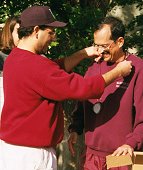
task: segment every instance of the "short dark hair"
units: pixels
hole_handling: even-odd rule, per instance
[[[102,29],[105,24],[110,25],[111,31],[111,36],[110,38],[115,41],[120,37],[123,37],[124,39],[125,33],[125,27],[122,21],[118,18],[112,16],[108,16],[108,18],[107,16],[99,26],[99,29]]]
[[[32,27],[19,27],[18,30],[18,35],[19,39],[22,39],[24,37],[30,36],[32,33],[34,29],[34,26],[30,26]]]
[[[19,39],[22,39],[23,37],[27,37],[31,35],[34,30],[34,27],[36,26],[31,26],[27,27],[19,27],[18,30],[18,35]],[[42,25],[41,26],[37,26],[42,30],[44,30],[49,26]]]

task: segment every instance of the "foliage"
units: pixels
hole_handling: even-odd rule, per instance
[[[130,34],[127,39],[126,42],[129,47],[136,48],[138,52],[137,54],[141,57],[143,58],[143,40],[142,42],[143,36],[143,15],[139,15],[141,16],[138,16],[131,21],[127,28],[128,28],[128,31],[130,31]]]
[[[0,0],[0,23],[4,22],[8,16],[17,15],[28,6],[37,5],[49,5],[57,19],[61,20],[68,23],[64,29],[57,29],[57,42],[52,44],[50,49],[50,55],[47,57],[55,58],[60,57],[67,56],[76,51],[92,44],[93,40],[93,33],[97,26],[103,18],[114,6],[119,5],[121,6],[136,4],[140,11],[143,7],[143,0],[116,0],[112,1],[106,0],[62,0],[59,1],[55,0],[29,0],[25,1],[13,0]],[[143,48],[142,50],[143,43],[141,39],[143,32],[143,15],[139,15],[132,20],[127,26],[127,30],[128,34],[126,41],[126,47],[136,47],[138,51],[139,56],[143,57]],[[90,60],[84,60],[79,66],[75,68],[74,72],[75,71],[81,74],[85,74],[84,73],[90,63]]]
[[[142,13],[136,16],[134,16],[134,17],[128,25],[126,25],[126,30],[127,34],[126,39],[126,46],[128,49],[128,47],[132,48],[136,48],[137,52],[136,54],[140,57],[143,58],[143,43],[142,39],[143,35],[143,13],[139,12]],[[139,11],[143,11],[143,1],[141,0],[125,0],[127,1],[121,0],[114,0],[116,1],[112,1],[109,6],[110,7],[110,11],[113,7],[117,6],[121,6],[123,7],[131,5],[135,5],[136,7]]]
[[[67,16],[68,20],[67,19],[68,24],[66,28],[61,30],[57,30],[57,34],[58,38],[57,41],[63,46],[58,46],[57,45],[56,50],[53,47],[51,51],[52,55],[52,56],[57,57],[60,53],[60,57],[67,56],[74,52],[87,46],[92,45],[93,41],[93,34],[94,30],[97,26],[97,25],[103,17],[103,16],[102,12],[98,9],[92,8],[93,9],[89,8],[83,9],[78,5],[75,7],[73,7],[69,4],[64,4],[64,9]],[[85,71],[87,67],[88,63],[90,63],[90,61],[86,61],[88,60],[84,61],[79,65],[79,66],[75,68],[75,71],[81,73],[82,75]],[[83,66],[84,64],[84,68]]]
[[[0,22],[4,22],[7,17],[10,16],[17,15],[23,10],[29,6],[34,5],[45,5],[43,4],[47,5],[48,3],[48,1],[44,0],[46,1],[42,0],[29,0],[25,1],[13,0],[1,0],[0,3]]]

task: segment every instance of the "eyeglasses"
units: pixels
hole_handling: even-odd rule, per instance
[[[54,32],[49,32],[47,33],[51,36],[55,36],[57,34]]]
[[[52,30],[46,29],[49,35],[54,36],[55,36],[56,33],[55,30]]]
[[[93,42],[93,46],[97,48],[104,49],[109,49],[114,42],[115,41],[111,42],[110,44],[101,44],[103,45],[99,44],[101,45],[94,43]]]

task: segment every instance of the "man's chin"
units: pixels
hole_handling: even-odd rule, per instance
[[[107,62],[109,62],[111,59],[111,55],[107,54],[108,55],[103,55],[103,60]]]
[[[103,60],[108,63],[113,63],[111,64],[115,63],[115,62],[111,56],[107,57],[104,57]]]

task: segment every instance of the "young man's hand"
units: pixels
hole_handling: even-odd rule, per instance
[[[123,75],[123,77],[127,76],[131,73],[132,67],[132,62],[131,61],[127,61],[125,60],[117,64],[116,68],[118,69],[122,77]]]
[[[99,58],[100,57],[101,59],[103,50],[99,50],[95,47],[93,46],[89,46],[91,47],[88,47],[84,49],[86,53],[85,58]]]

